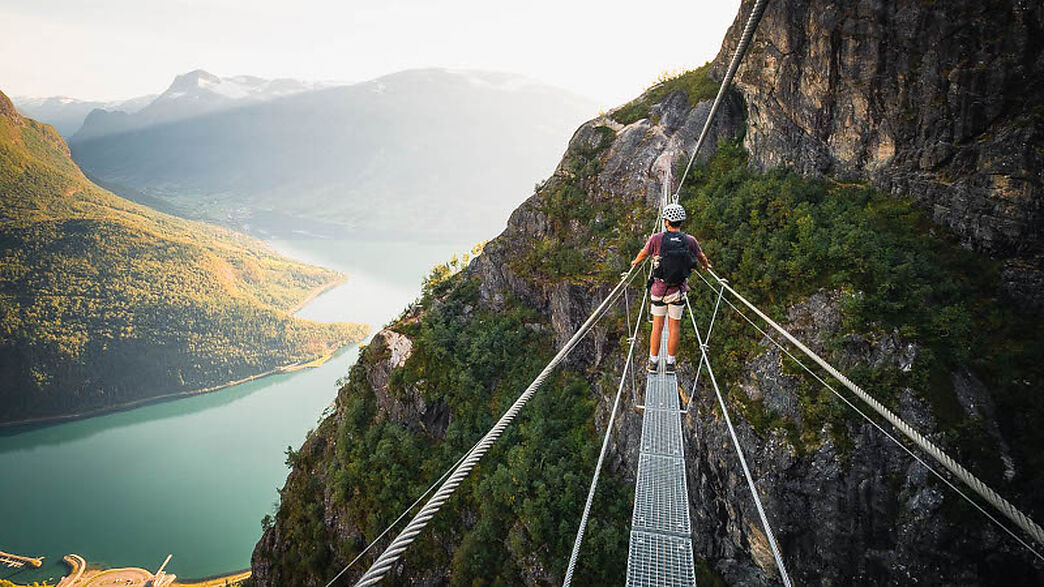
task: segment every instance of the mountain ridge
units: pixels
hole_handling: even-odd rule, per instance
[[[34,97],[21,96],[10,98],[22,114],[30,118],[54,126],[63,137],[68,138],[79,130],[88,114],[96,109],[115,110],[135,112],[148,105],[158,95],[150,94],[124,100],[108,101],[82,100],[66,96]]]
[[[290,78],[268,79],[247,75],[220,77],[201,68],[176,76],[169,86],[146,105],[134,111],[99,108],[92,110],[84,119],[81,127],[70,138],[70,142],[82,141],[167,123],[276,99],[294,94],[322,88],[327,84],[319,82],[306,82]]]
[[[489,225],[505,217],[513,205],[510,194],[528,189],[554,166],[554,154],[575,124],[588,115],[593,106],[574,95],[512,74],[419,68],[348,86],[327,88],[115,135],[71,142],[74,157],[89,176],[130,198],[144,196],[183,216],[221,223],[256,235],[303,232],[335,237],[347,233],[379,237],[399,227],[420,239],[455,239],[465,229],[464,240],[485,240]]]
[[[0,93],[0,314],[0,374],[7,383],[0,392],[4,407],[0,423],[61,417],[76,413],[91,413],[159,397],[190,393],[315,359],[364,336],[365,326],[345,323],[322,324],[289,316],[294,306],[312,292],[344,276],[277,256],[256,240],[221,229],[168,216],[127,201],[90,184],[70,158],[68,147],[54,128],[21,116],[6,96]]]

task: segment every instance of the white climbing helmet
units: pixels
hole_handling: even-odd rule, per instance
[[[663,212],[663,219],[673,222],[680,222],[685,220],[687,216],[684,207],[676,203],[671,203],[664,207]]]

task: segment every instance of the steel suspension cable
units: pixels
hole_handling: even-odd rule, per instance
[[[723,289],[718,295],[706,335],[704,338],[704,342],[701,346],[701,353],[706,353],[706,347],[709,343],[715,321],[718,314],[723,294]],[[703,366],[702,357],[698,364],[697,371],[694,377],[689,399],[683,412],[687,414],[695,396],[696,389]]]
[[[1038,524],[992,489],[988,485],[958,463],[940,448],[904,421],[805,345],[741,295],[724,280],[712,271],[708,271],[728,292],[821,367],[881,416],[891,423],[897,430],[920,447],[924,451],[1000,512],[1021,528],[1039,544],[1044,546],[1044,530]]]
[[[775,538],[750,471],[719,387],[706,352],[706,348],[695,321],[691,306],[686,296],[686,303],[692,323],[702,350],[702,360],[706,365],[708,374],[715,392],[745,477],[757,510],[783,583],[787,587],[791,587],[791,581]]]
[[[635,370],[631,368],[631,386],[632,404],[637,405],[637,390]],[[629,302],[629,292],[625,291],[624,297],[625,299],[625,306],[627,310],[627,322],[630,330],[631,320]],[[642,300],[636,324],[640,324],[644,308],[645,300],[648,293],[646,288],[646,293]],[[634,336],[632,336],[628,342],[633,346],[637,333],[636,329]]]
[[[753,35],[756,30],[764,12],[768,0],[757,0],[750,14],[742,35],[725,76],[722,81],[718,91],[684,172],[679,180],[679,185],[673,196],[672,201],[678,202],[680,191],[706,137],[719,106],[748,48]]]
[[[629,369],[634,375],[633,358],[635,346],[648,293],[648,289],[646,289],[633,330],[628,332],[631,334],[628,353],[620,380],[598,459],[592,479],[579,526],[570,557],[563,585],[567,587],[571,584],[589,516],[604,460],[606,455],[623,389],[625,385],[627,372]]]
[[[615,301],[635,276],[641,273],[639,266],[635,266],[622,276],[618,283],[589,316],[586,320],[491,429],[476,444],[436,492],[377,559],[360,579],[357,586],[374,585],[381,580],[425,527],[510,424],[555,368],[562,362]]]
[[[799,366],[890,440],[943,482],[991,521],[1034,555],[1044,562],[1044,556],[1001,521],[930,464],[908,447],[829,383],[816,373],[772,336],[759,326],[748,316],[726,298],[725,303],[757,331],[777,347]],[[700,275],[701,280],[713,291],[724,292],[723,288],[716,289],[707,279]]]

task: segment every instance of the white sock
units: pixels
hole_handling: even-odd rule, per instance
[[[657,356],[651,354],[649,358],[650,362],[655,362],[658,360]]]
[[[676,362],[676,360],[675,356],[671,355],[668,355],[667,358],[667,362],[668,364],[672,364]]]

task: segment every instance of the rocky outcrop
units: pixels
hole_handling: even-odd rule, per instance
[[[670,182],[674,167],[682,157],[692,149],[709,112],[710,100],[691,107],[684,92],[677,91],[653,107],[653,116],[628,125],[621,125],[608,116],[601,116],[584,124],[574,133],[563,161],[542,187],[565,181],[577,183],[591,203],[606,203],[618,209],[627,209],[638,204],[655,208],[662,197],[664,181]],[[543,187],[513,212],[503,233],[485,246],[483,254],[475,259],[468,271],[480,277],[482,300],[499,309],[508,297],[519,299],[527,306],[550,314],[558,345],[564,343],[599,301],[597,294],[580,285],[562,281],[546,283],[527,275],[519,275],[512,269],[514,260],[527,254],[538,240],[560,238],[541,205],[543,196]],[[700,158],[712,156],[718,139],[736,137],[742,130],[742,105],[733,97],[719,111]],[[579,174],[566,163],[579,154],[596,158],[599,171],[592,175]]]
[[[1003,533],[989,526],[970,534],[946,515],[944,486],[926,469],[869,423],[855,417],[847,430],[820,430],[811,446],[796,446],[783,429],[757,430],[745,418],[734,416],[742,443],[796,584],[989,584],[991,570],[1024,559]],[[779,583],[771,554],[712,390],[702,386],[684,423],[695,555],[731,584],[767,585]],[[512,272],[510,260],[540,239],[552,237],[551,220],[539,212],[539,194],[515,211],[506,231],[467,270],[480,276],[482,300],[495,307],[514,296],[552,318],[558,344],[565,341],[603,293],[560,281],[546,284]],[[669,99],[658,106],[666,111],[659,124],[646,119],[624,127],[599,118],[578,130],[567,153],[597,145],[597,128],[613,125],[615,140],[602,154],[600,172],[582,182],[595,199],[608,191],[625,206],[637,199],[653,205],[661,193],[657,179],[671,164],[662,164],[662,151],[678,134],[665,133],[663,121],[689,118],[669,109],[687,110],[683,101]],[[844,297],[859,294],[823,291],[789,308],[785,327],[820,353],[840,339],[841,355],[834,358],[843,370],[858,365],[901,373],[911,372],[922,348],[895,332],[864,334],[846,332],[842,312]],[[807,384],[784,369],[781,351],[764,339],[761,352],[746,360],[738,388],[772,415],[803,429],[800,387]],[[641,433],[641,416],[626,395],[608,466],[613,474],[632,484]],[[967,415],[984,417],[1009,471],[1013,465],[1004,440],[992,418],[990,394],[971,373],[955,373],[951,376],[966,398],[960,401]],[[914,389],[898,389],[895,408],[905,420],[937,441],[942,441],[933,411]],[[620,372],[620,356],[605,353],[605,334],[596,332],[588,345],[575,352],[570,366],[592,374]],[[603,390],[595,426],[604,430],[611,403],[610,390]],[[687,388],[694,374],[683,368],[680,379]],[[691,135],[677,155],[693,144]],[[704,102],[689,111],[706,111]]]
[[[484,310],[503,311],[513,302],[536,311],[542,319],[524,327],[549,334],[558,346],[568,339],[608,290],[605,285],[591,286],[566,280],[549,280],[517,270],[516,260],[526,255],[539,240],[560,238],[541,203],[545,191],[562,182],[577,182],[591,200],[623,208],[638,206],[644,211],[662,195],[662,179],[683,152],[691,149],[709,111],[709,101],[691,108],[684,93],[677,93],[655,106],[656,120],[644,119],[624,127],[605,115],[585,124],[573,135],[565,158],[548,181],[513,213],[503,234],[487,244],[483,252],[464,271],[479,284],[478,302]],[[445,432],[451,417],[443,404],[426,401],[423,380],[404,386],[395,381],[394,372],[404,365],[414,351],[414,342],[396,328],[379,331],[361,357],[351,376],[362,380],[359,386],[373,392],[377,418],[438,440]],[[335,501],[327,463],[333,462],[334,429],[346,416],[340,396],[333,413],[298,451],[309,458],[295,464],[283,492],[283,501],[307,499],[321,505],[321,515],[330,543],[316,546],[323,550],[333,550],[332,544],[360,543],[362,532],[348,521],[346,506]],[[278,560],[295,552],[294,521],[281,522],[279,515],[273,527],[266,529],[252,557],[253,580],[257,585],[321,584],[316,578],[290,577]],[[599,370],[619,371],[623,364],[616,343],[621,332],[601,323],[571,355],[565,368],[594,377]],[[634,413],[621,422],[619,450],[613,454],[611,468],[625,478],[633,474],[641,431],[641,419]],[[741,107],[734,101],[720,111],[710,142],[737,135],[742,124]],[[528,553],[517,553],[517,564],[529,585],[557,581],[559,569],[546,569]],[[420,584],[446,584],[445,569],[399,567],[395,581]],[[608,419],[608,406],[603,401],[611,393],[597,382],[593,384],[597,399],[595,425],[604,428]],[[590,175],[576,172],[569,163],[573,156],[597,160],[598,172]],[[475,308],[466,305],[459,320],[467,320]],[[353,393],[350,382],[341,394]],[[451,553],[457,544],[446,544],[446,551]],[[647,226],[647,215],[642,213],[641,226]],[[464,526],[474,525],[475,520],[463,519]],[[423,313],[408,320],[424,320]]]
[[[15,107],[9,98],[0,91],[0,115],[10,119],[16,124],[22,124],[22,118],[18,113]]]
[[[392,371],[403,366],[412,353],[414,344],[410,338],[393,330],[385,329],[378,333],[371,342],[379,360],[366,372],[366,378],[372,389],[382,391],[376,395],[378,410],[388,418],[405,426],[415,432],[421,431],[435,438],[442,438],[449,423],[449,414],[445,402],[427,403],[419,390],[423,387],[423,380],[404,390],[393,390],[389,382]]]
[[[935,218],[958,233],[970,245],[1031,266],[1040,246],[1018,244],[1036,236],[1034,196],[1010,207],[996,205],[1007,193],[973,173],[988,157],[977,113],[956,108],[964,90],[954,90],[952,109],[908,123],[888,107],[887,99],[910,105],[912,89],[881,72],[918,69],[878,46],[876,77],[857,67],[857,52],[838,62],[834,46],[855,51],[884,33],[872,15],[895,12],[900,21],[944,8],[935,2],[906,7],[862,2],[848,9],[784,0],[773,4],[738,83],[749,113],[745,139],[755,167],[791,166],[805,174],[830,176],[839,181],[869,181],[948,210]],[[924,467],[872,425],[855,416],[840,425],[809,429],[807,382],[767,339],[741,361],[729,403],[753,404],[777,424],[765,427],[735,411],[733,420],[796,584],[988,584],[997,580],[1028,583],[1044,579],[1044,569],[1032,566],[1009,538],[976,516],[974,530],[953,521],[954,496]],[[624,212],[615,221],[640,235],[649,224],[648,209],[659,201],[663,182],[691,150],[709,109],[709,100],[692,105],[684,92],[673,92],[650,104],[649,116],[626,125],[604,115],[579,127],[554,175],[511,215],[507,227],[464,272],[477,286],[477,306],[464,306],[459,321],[479,310],[499,312],[520,306],[538,315],[523,328],[547,333],[556,347],[565,342],[609,289],[605,280],[547,276],[520,263],[543,243],[561,244],[588,229],[574,216],[549,213],[548,203],[567,182],[582,194],[582,205],[600,215],[607,205]],[[779,581],[760,522],[712,391],[698,386],[693,408],[684,420],[694,548],[697,559],[730,584],[769,585]],[[815,350],[826,353],[843,369],[856,367],[908,376],[927,350],[897,330],[852,329],[845,321],[845,302],[859,292],[823,290],[788,307],[784,325]],[[431,434],[431,407],[424,402],[422,381],[401,388],[391,373],[412,351],[414,342],[399,332],[383,331],[364,355],[365,371],[359,374],[374,391],[379,418]],[[565,362],[564,369],[587,379],[596,408],[593,424],[600,435],[607,424],[615,390],[603,383],[622,371],[621,326],[601,322]],[[982,419],[1002,461],[1006,480],[1019,475],[1000,427],[995,424],[991,392],[970,370],[941,374],[955,389],[958,407],[969,419]],[[633,396],[625,393],[605,476],[631,485],[637,465],[642,420]],[[922,390],[903,384],[890,389],[889,402],[907,422],[944,445],[946,433]],[[286,530],[279,525],[266,532],[253,557],[257,584],[274,585],[286,580],[269,562],[286,548],[280,541]],[[710,156],[719,139],[744,134],[744,103],[733,94],[720,111],[702,156]],[[511,551],[523,584],[555,583],[562,569],[549,569],[533,552]],[[1039,196],[1039,182],[1020,170],[1040,172],[1024,151],[1002,165],[1013,189]],[[446,585],[445,568],[414,568],[408,563],[396,567],[394,582]],[[949,158],[922,157],[935,134],[944,126],[965,133]],[[341,542],[361,536],[358,529],[340,526],[345,508],[323,499],[324,522]],[[960,232],[982,204],[991,214],[977,222],[984,232]],[[457,542],[436,536],[446,558],[453,558]],[[305,481],[313,471],[294,468],[287,485]],[[688,388],[695,373],[683,366],[679,380]],[[1004,134],[1006,154],[1022,144]],[[474,511],[466,511],[460,524],[474,526]],[[853,30],[863,31],[860,43],[845,38]],[[724,56],[735,39],[734,29],[725,43]],[[960,176],[946,184],[946,168]],[[1021,287],[1033,290],[1033,280],[1025,278]],[[423,310],[408,319],[424,321]],[[834,31],[820,39],[814,31]]]
[[[1044,4],[1030,1],[979,2],[955,0],[945,2],[860,0],[849,4],[825,0],[771,1],[734,83],[749,106],[745,143],[754,165],[764,170],[784,164],[806,175],[828,176],[841,181],[867,181],[898,196],[917,198],[938,225],[953,233],[966,246],[989,253],[1004,262],[1004,290],[1024,301],[1044,308],[1044,289],[1039,287],[1044,248],[1044,158],[1040,149],[1044,141],[1044,29]],[[713,68],[718,77],[724,74],[753,2],[745,0]]]

